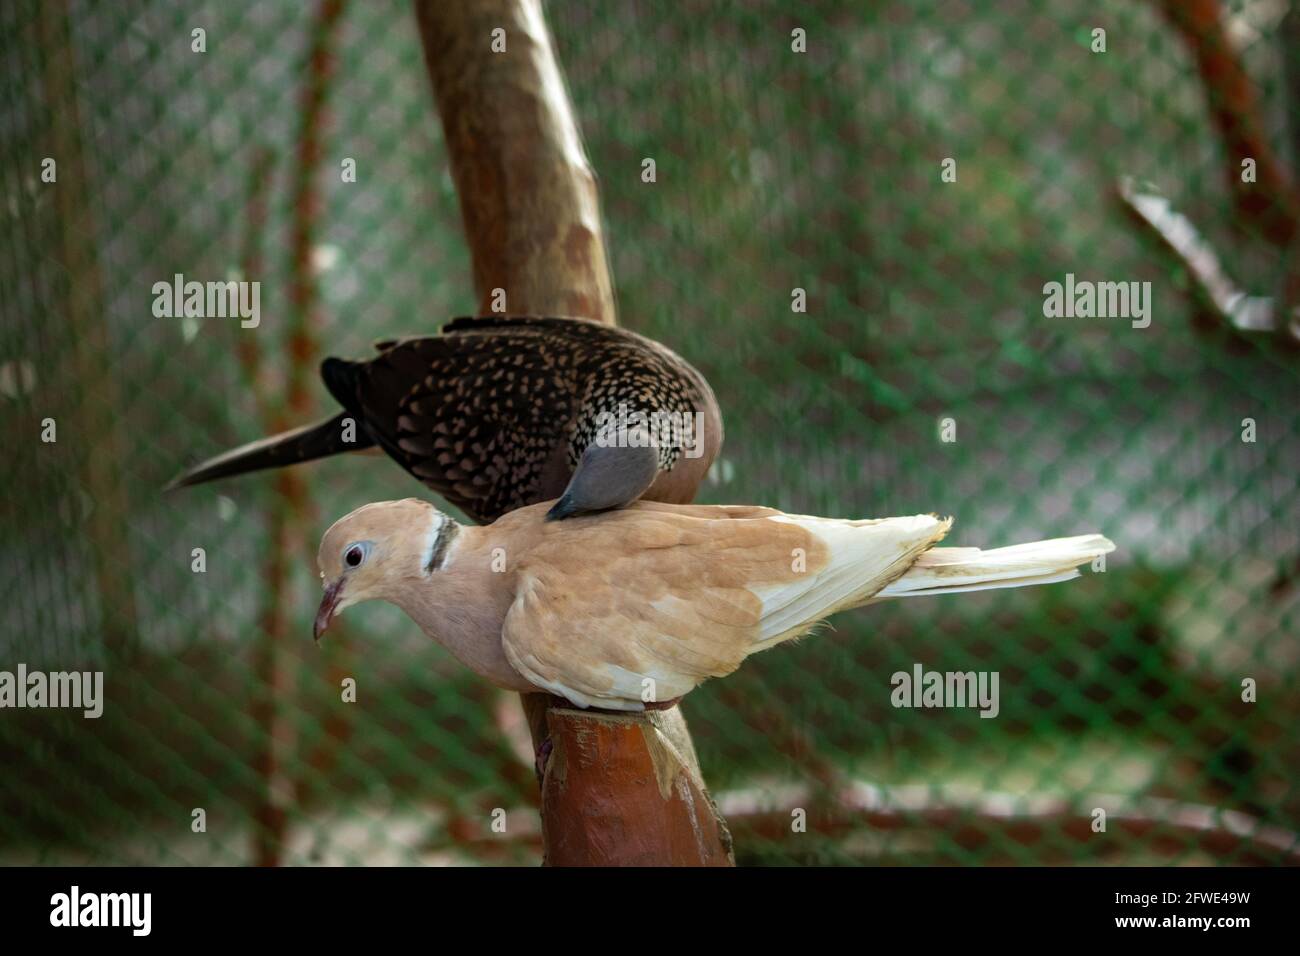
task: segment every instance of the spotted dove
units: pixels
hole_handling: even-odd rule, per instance
[[[666,502],[689,503],[721,446],[723,425],[715,397],[702,375],[672,350],[631,331],[580,319],[489,317],[454,319],[440,335],[379,342],[375,358],[359,362],[328,357],[321,366],[322,379],[344,410],[323,422],[257,441],[197,465],[171,482],[172,488],[377,446],[419,480],[479,522],[489,522],[518,507],[558,497],[551,518],[618,507],[639,497]]]

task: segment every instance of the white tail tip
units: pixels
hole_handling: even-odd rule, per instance
[[[878,597],[901,597],[953,593],[1054,583],[1080,576],[1078,567],[1116,549],[1111,541],[1098,533],[1040,541],[988,550],[973,548],[935,548],[922,554],[906,573],[879,593]]]

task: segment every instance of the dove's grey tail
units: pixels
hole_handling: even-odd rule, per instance
[[[169,490],[269,468],[281,467],[366,448],[376,444],[354,413],[344,411],[325,421],[255,441],[203,462],[179,475],[167,486]]]

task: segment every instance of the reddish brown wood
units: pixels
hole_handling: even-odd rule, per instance
[[[546,714],[551,749],[542,782],[543,835],[547,865],[732,866],[730,836],[699,777],[693,752],[683,754],[677,726],[684,728],[678,708],[644,715],[592,714],[554,706]]]
[[[475,289],[484,313],[492,311],[494,290],[505,289],[507,311],[514,314],[573,315],[616,324],[616,307],[603,238],[596,180],[587,158],[538,0],[478,0],[472,3],[417,0],[416,9],[427,66],[441,116],[473,264]],[[603,715],[574,711],[547,694],[522,696],[535,748],[549,752],[541,782],[545,862],[552,865],[731,865],[730,835],[706,792],[688,730],[679,708],[646,715]],[[493,30],[504,30],[505,52],[492,52]]]
[[[494,289],[505,290],[505,312],[585,317],[615,324],[614,294],[605,252],[596,178],[588,161],[538,0],[476,0],[472,4],[434,1],[415,4],[425,56],[442,122],[473,262],[474,282],[482,313],[492,312]],[[494,37],[505,44],[505,52],[493,52],[492,44]]]

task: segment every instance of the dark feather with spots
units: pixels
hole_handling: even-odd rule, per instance
[[[597,433],[601,412],[668,412],[685,415],[717,406],[702,376],[675,353],[631,331],[579,319],[486,317],[454,319],[439,335],[378,342],[379,355],[365,361],[326,359],[320,373],[331,394],[357,421],[359,447],[375,443],[416,478],[480,522],[489,522],[513,509],[558,496]],[[672,471],[681,449],[666,445],[658,450],[660,472]],[[238,451],[221,457],[239,461]],[[201,465],[188,475],[203,475]],[[323,425],[337,427],[338,417]],[[239,472],[227,466],[222,475]]]

